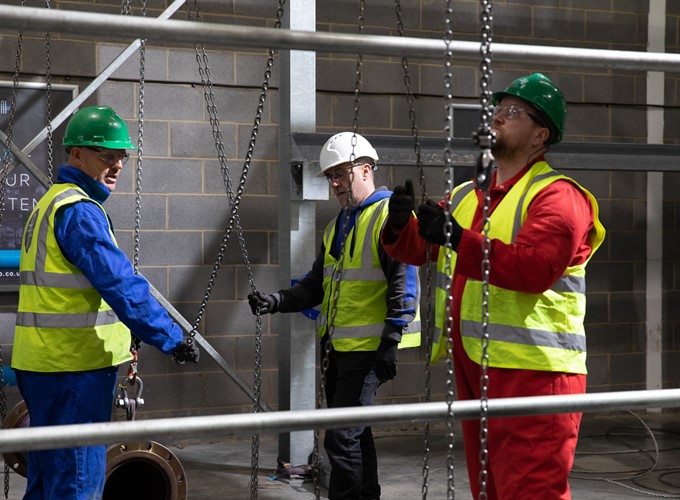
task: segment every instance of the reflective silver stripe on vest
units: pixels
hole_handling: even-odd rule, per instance
[[[384,329],[384,323],[379,324],[345,327],[335,327],[333,338],[336,339],[381,337]],[[403,333],[405,335],[411,333],[420,331],[420,321],[414,321],[409,324],[407,328]]]
[[[585,335],[572,334],[561,332],[555,332],[502,325],[493,324],[488,326],[493,341],[500,341],[523,345],[530,345],[542,347],[547,347],[586,352],[586,340]],[[461,322],[461,328],[464,336],[478,338],[482,339],[483,333],[482,323],[466,320]]]
[[[38,247],[36,248],[35,269],[37,274],[44,272],[47,255],[47,236],[49,225],[49,221],[57,203],[71,196],[79,196],[84,197],[85,195],[81,192],[72,188],[65,191],[54,198],[49,206],[46,210],[42,218],[38,236]]]
[[[92,288],[91,282],[83,275],[65,274],[46,272],[25,271],[20,273],[20,284],[25,285],[40,286],[56,288]]]
[[[526,197],[532,185],[544,179],[556,176],[560,176],[561,174],[555,171],[554,171],[538,175],[532,179],[533,180],[529,183],[521,197],[517,206],[516,213],[514,219],[511,243],[514,243],[517,235],[520,229],[522,222],[522,215],[523,211],[522,208]]]
[[[373,268],[369,269],[360,268],[358,269],[343,269],[341,275],[340,280],[358,281],[385,281],[385,275],[382,269],[377,269]]]
[[[377,268],[373,267],[372,238],[377,219],[381,216],[382,208],[390,198],[386,198],[376,203],[381,206],[376,207],[366,228],[364,236],[364,241],[361,260],[362,268],[343,268],[340,280],[359,281],[385,281],[385,275],[381,268]],[[326,278],[332,277],[335,270],[335,265],[326,265],[323,270],[323,277]],[[325,239],[331,246],[333,243],[330,239],[330,225],[327,229]],[[356,231],[357,224],[355,224],[353,231]]]
[[[586,290],[586,282],[585,277],[581,276],[568,275],[568,276],[563,275],[554,283],[550,290],[559,293],[574,293],[585,294]],[[481,283],[481,281],[476,279],[468,278],[466,282],[472,282]]]
[[[586,282],[585,277],[581,276],[575,276],[561,276],[557,281],[551,288],[552,291],[559,293],[575,293],[586,294]]]
[[[19,326],[35,328],[86,328],[113,324],[119,322],[117,315],[111,310],[88,313],[70,314],[49,314],[25,312],[19,312],[17,315],[17,320],[16,324]]]
[[[442,290],[446,290],[448,284],[451,282],[452,276],[447,275],[445,272],[438,271],[436,274],[436,287],[442,289]]]
[[[470,192],[474,190],[475,186],[473,182],[468,182],[470,183],[464,185],[457,191],[452,195],[450,204],[453,212],[462,201]]]
[[[467,195],[474,190],[475,186],[473,182],[463,185],[452,195],[450,204],[452,213],[456,209]],[[445,291],[447,287],[451,282],[452,276],[447,274],[441,270],[437,270],[435,281],[435,286]],[[445,251],[444,247],[440,247],[440,251]]]

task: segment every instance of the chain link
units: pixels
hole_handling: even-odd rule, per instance
[[[429,402],[431,398],[431,367],[430,358],[433,344],[432,307],[432,266],[430,262],[431,248],[428,244],[426,252],[426,293],[427,310],[423,322],[426,347],[425,401]],[[411,125],[411,133],[414,140],[414,151],[416,155],[416,164],[419,175],[419,182],[422,194],[423,200],[427,200],[428,196],[426,186],[416,119],[415,98],[412,89],[407,57],[402,57],[401,62],[404,75],[403,79],[406,91],[406,96],[409,109],[409,117]],[[421,491],[423,500],[427,499],[428,491],[429,467],[430,444],[429,446],[430,426],[429,422],[425,422],[423,456],[422,479],[422,487]],[[404,36],[403,18],[400,0],[395,0],[395,11],[399,36]]]
[[[492,72],[491,65],[491,44],[493,35],[492,24],[492,0],[481,0],[481,44],[480,48],[481,62],[480,94],[481,108],[480,126],[477,136],[478,144],[482,150],[478,164],[477,187],[485,192],[483,206],[482,247],[483,255],[481,267],[482,275],[482,332],[481,341],[482,353],[480,363],[481,372],[480,379],[480,446],[479,459],[480,463],[479,482],[479,500],[487,500],[488,472],[488,402],[489,380],[488,372],[489,364],[488,348],[489,344],[489,301],[490,251],[491,242],[489,237],[490,225],[489,215],[490,207],[490,199],[489,190],[495,162],[490,150],[495,141],[495,136],[491,129],[491,92],[490,88]]]
[[[271,77],[274,58],[274,51],[270,49],[253,127],[237,191],[234,193],[227,163],[210,73],[207,54],[204,45],[194,44],[196,58],[216,149],[231,210],[228,226],[225,230],[205,294],[190,333],[190,340],[194,338],[206,309],[219,270],[221,266],[232,231],[236,231],[251,290],[256,291],[252,270],[241,227],[238,209],[251,163]],[[254,413],[260,410],[261,382],[262,324],[259,312],[256,319],[254,383],[253,387]],[[252,440],[251,471],[251,498],[257,499],[259,450],[259,435],[255,434]],[[279,0],[276,16],[275,28],[279,30],[284,10],[285,0]],[[198,2],[194,0],[195,16],[196,22],[200,21]],[[191,6],[187,4],[188,18],[192,20]]]
[[[48,170],[49,188],[52,185],[54,176],[53,142],[52,119],[52,93],[51,70],[51,40],[50,33],[46,33],[45,36],[46,60],[46,117],[47,123],[46,127],[47,131],[47,166]],[[50,0],[46,0],[46,8],[51,9]]]
[[[140,245],[141,235],[141,219],[143,164],[144,124],[144,104],[145,82],[145,55],[146,39],[140,40],[140,60],[139,81],[138,104],[139,109],[138,132],[137,155],[135,173],[135,217],[133,245],[133,266],[135,274],[139,274]],[[146,16],[146,0],[142,0],[142,16]],[[131,11],[129,4],[123,7],[123,11],[129,14]]]
[[[425,175],[422,163],[421,152],[421,145],[420,145],[416,118],[415,101],[415,97],[412,88],[407,57],[402,57],[401,62],[404,75],[403,79],[406,91],[406,96],[409,108],[409,117],[411,125],[411,133],[414,140],[414,151],[416,155],[416,164],[419,175],[419,181],[424,201],[428,198],[425,182]],[[395,0],[395,11],[397,19],[397,24],[398,32],[400,37],[404,36],[403,18],[400,0]]]
[[[320,384],[317,394],[316,407],[321,408],[323,404],[327,373],[329,365],[329,359],[332,347],[332,340],[335,328],[335,320],[340,292],[340,285],[344,263],[344,252],[348,231],[351,209],[348,203],[339,216],[343,217],[343,231],[337,264],[334,269],[331,281],[331,300],[328,313],[326,339],[325,343],[321,348],[323,352],[320,370]],[[358,53],[356,62],[353,116],[353,135],[351,139],[352,148],[349,159],[350,163],[355,160],[355,149],[357,142],[356,136],[359,126],[360,97],[362,82],[362,66],[363,60],[362,55]],[[320,443],[320,436],[319,429],[314,429],[313,455],[312,466],[314,481],[314,487],[315,499],[320,500],[320,492],[321,463],[319,451]],[[362,35],[364,27],[365,0],[360,0],[359,4],[358,31]],[[354,177],[354,170],[351,168],[349,178],[349,190],[347,194],[347,200],[353,200],[352,186]]]
[[[452,257],[451,244],[452,225],[449,217],[444,227],[446,242],[445,247],[445,265],[444,274],[446,278],[446,301],[442,327],[445,333],[447,354],[447,377],[446,381],[447,391],[446,395],[447,409],[447,499],[455,499],[455,462],[454,458],[455,436],[455,418],[452,407],[455,396],[454,381],[455,383],[453,357],[451,312],[452,300],[452,280],[453,270],[451,264]],[[445,12],[445,28],[444,39],[446,47],[445,60],[444,94],[445,118],[444,132],[445,138],[444,160],[445,168],[445,209],[446,213],[451,213],[451,196],[454,180],[453,151],[452,145],[453,133],[453,75],[452,71],[453,63],[453,53],[451,47],[453,39],[453,30],[452,21],[453,17],[452,0],[447,0]]]
[[[5,209],[5,189],[9,170],[9,166],[13,159],[11,151],[13,131],[16,114],[16,100],[20,74],[23,39],[23,29],[20,28],[17,39],[17,47],[15,61],[15,71],[13,77],[13,81],[10,104],[10,111],[6,136],[7,138],[6,147],[4,151],[2,166],[0,173],[0,227],[2,224],[2,220]],[[7,415],[7,403],[6,399],[4,375],[0,369],[0,417],[4,423]],[[4,460],[4,492],[5,498],[8,498],[9,490],[10,472],[8,463]],[[0,348],[0,368],[3,366],[2,353]],[[22,0],[21,4],[22,8],[26,3]]]

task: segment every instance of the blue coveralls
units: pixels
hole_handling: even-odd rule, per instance
[[[117,246],[110,236],[107,215],[93,203],[82,202],[64,207],[55,218],[55,234],[63,253],[88,279],[125,325],[144,342],[152,345],[164,353],[172,353],[183,340],[182,329],[172,320],[165,309],[150,294],[148,281],[140,275],[136,275],[128,258]],[[18,386],[28,408],[31,427],[83,423],[106,422],[111,420],[112,404],[117,378],[117,366],[97,370],[50,373],[16,371]],[[28,474],[25,500],[90,500],[102,498],[106,469],[106,445],[98,445],[65,449],[28,452]],[[55,183],[76,183],[90,197],[101,204],[109,197],[110,189],[72,166],[61,166]]]

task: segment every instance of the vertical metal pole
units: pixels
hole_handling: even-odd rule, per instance
[[[662,333],[662,293],[663,199],[663,172],[648,172],[647,177],[647,237],[646,242],[647,252],[646,275],[646,389],[661,389],[663,380]],[[648,109],[647,113],[648,133],[647,138],[649,144],[663,144],[664,120],[664,72],[647,72],[647,99]],[[666,0],[658,0],[649,3],[648,30],[649,51],[665,52]]]
[[[289,287],[291,278],[297,279],[310,268],[318,250],[315,238],[316,228],[315,203],[311,201],[291,201],[292,179],[290,171],[291,151],[291,132],[316,132],[316,53],[308,51],[282,50],[280,54],[280,109],[279,132],[280,136],[279,203],[279,255],[281,288]],[[316,389],[316,335],[313,321],[300,314],[279,316],[280,327],[278,340],[279,374],[279,406],[281,410],[301,410],[314,409]],[[301,431],[279,435],[279,455],[282,459],[286,457],[291,464],[307,464],[313,448],[313,431]],[[284,29],[315,31],[316,23],[316,2],[312,0],[290,0],[283,21]]]

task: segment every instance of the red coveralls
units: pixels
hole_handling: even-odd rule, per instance
[[[586,195],[569,181],[555,181],[536,196],[528,210],[528,215],[513,245],[492,239],[490,257],[490,282],[496,286],[528,293],[541,293],[551,287],[568,266],[583,263],[590,254],[589,233],[593,226],[593,209]],[[489,419],[488,427],[488,481],[486,492],[489,500],[571,499],[568,478],[573,462],[581,417],[581,413]],[[479,205],[470,230],[464,229],[457,251],[458,256],[452,284],[453,302],[451,306],[453,354],[459,400],[480,399],[480,361],[468,358],[462,344],[460,326],[461,299],[467,278],[481,280],[483,204],[483,193],[477,191]],[[489,383],[488,398],[497,398],[585,393],[586,376],[581,374],[515,369],[494,368],[492,358],[488,369]],[[426,264],[426,242],[418,235],[417,220],[413,218],[400,232],[387,223],[382,234],[383,245],[389,255],[402,262],[417,265]],[[467,467],[473,498],[479,495],[480,450],[479,420],[464,420],[462,425]],[[509,181],[499,186],[493,185],[490,191],[490,214],[511,188],[529,169],[529,165]],[[438,246],[432,244],[432,261],[437,261]]]

